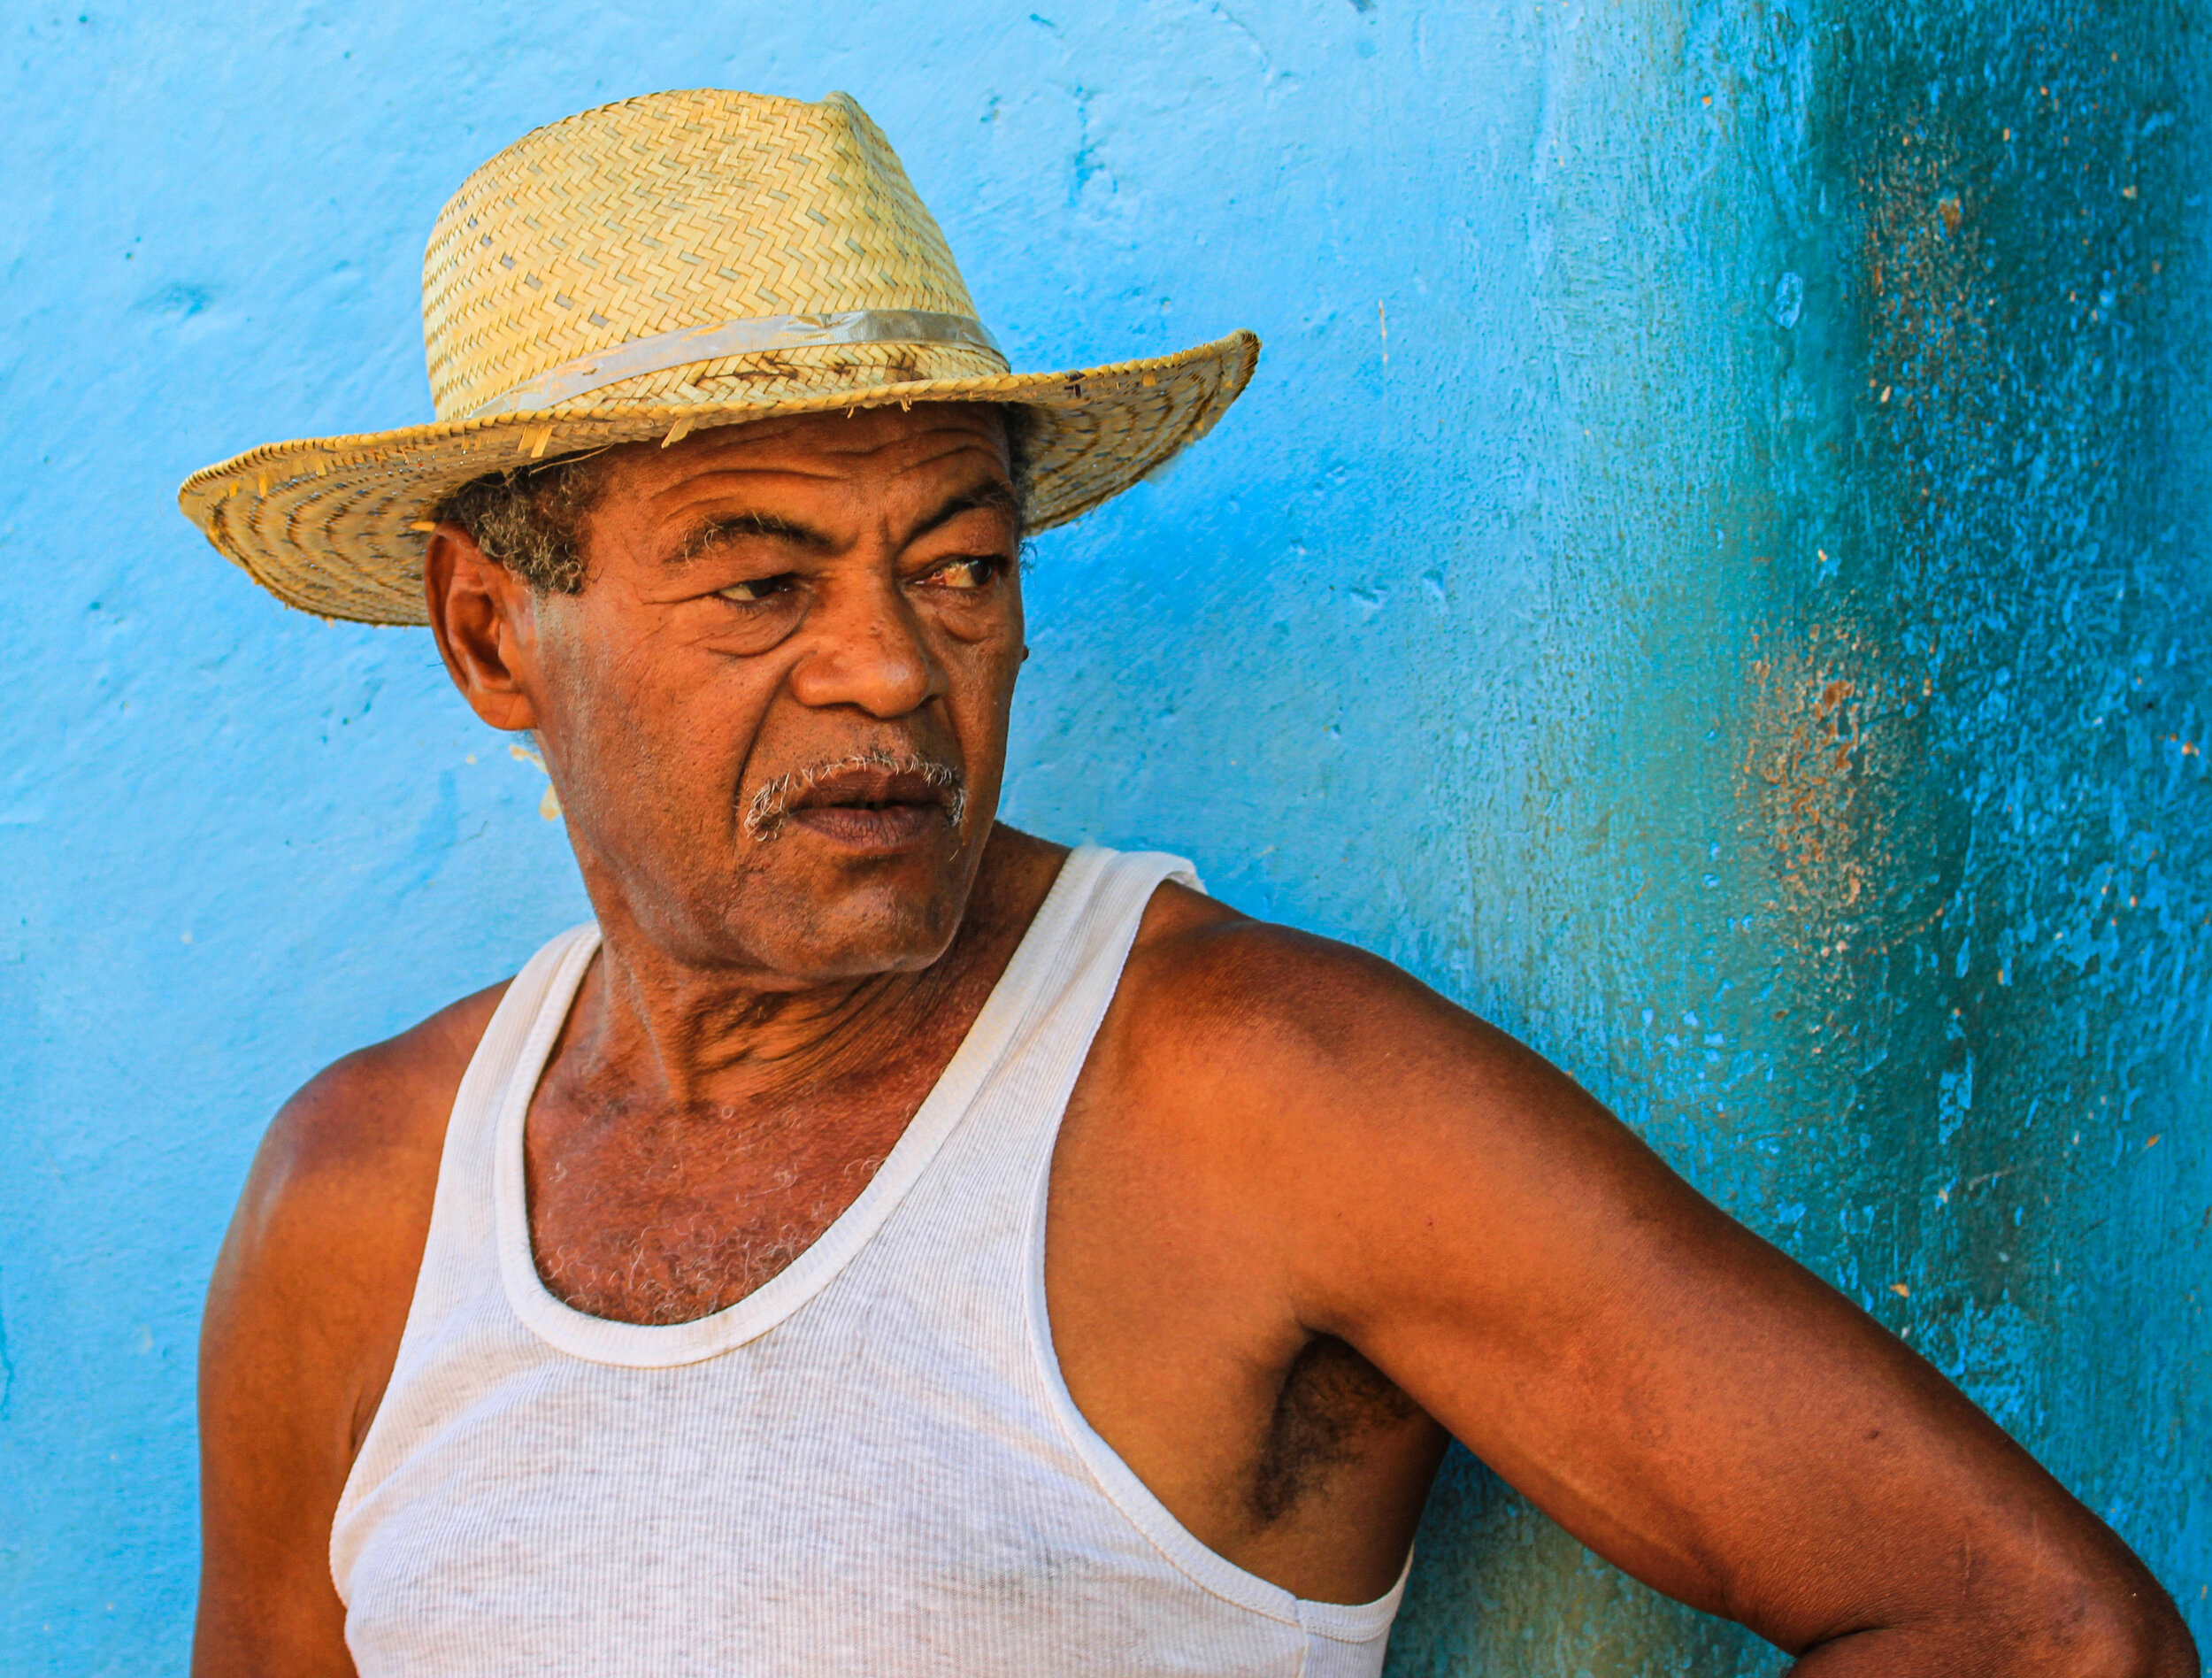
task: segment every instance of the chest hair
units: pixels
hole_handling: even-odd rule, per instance
[[[550,1290],[578,1311],[617,1320],[669,1325],[710,1314],[747,1297],[795,1262],[864,1191],[904,1127],[906,1113],[869,1121],[855,1114],[721,1108],[658,1115],[603,1110],[573,1131],[556,1154],[531,1163],[532,1236],[540,1274]]]

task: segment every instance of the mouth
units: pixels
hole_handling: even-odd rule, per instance
[[[956,832],[964,800],[957,772],[947,765],[915,762],[892,766],[871,763],[846,764],[764,787],[747,812],[745,826],[757,840],[772,840],[789,826],[798,827],[850,853],[885,855],[911,850],[937,840],[949,830]]]

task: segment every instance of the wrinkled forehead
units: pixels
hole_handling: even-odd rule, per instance
[[[781,416],[697,432],[672,446],[643,442],[609,450],[603,471],[603,504],[620,500],[657,509],[713,484],[772,481],[914,493],[951,480],[1010,481],[1015,468],[1005,412],[993,404],[918,403],[903,409],[893,406]]]

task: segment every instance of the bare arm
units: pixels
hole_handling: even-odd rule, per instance
[[[336,1504],[396,1352],[423,1248],[447,1113],[461,1071],[498,997],[495,990],[460,1003],[402,1037],[337,1062],[286,1105],[265,1137],[217,1265],[203,1327],[200,1370],[203,1528],[202,1586],[193,1659],[194,1678],[352,1678],[343,1636],[344,1611],[330,1575],[328,1544]]]
[[[1719,1212],[1556,1069],[1379,962],[1310,939],[1250,927],[1231,932],[1254,995],[1266,997],[1264,1040],[1224,1083],[1219,1098],[1248,1103],[1293,1205],[1280,1264],[1300,1321],[1349,1341],[1498,1472],[1594,1550],[1662,1591],[1743,1623],[1795,1655],[1806,1678],[1988,1674],[2173,1678],[2199,1672],[2190,1637],[2165,1594],[2117,1537],[1926,1363],[1824,1283]]]

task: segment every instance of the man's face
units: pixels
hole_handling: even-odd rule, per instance
[[[793,418],[718,429],[667,449],[637,444],[607,457],[602,489],[582,527],[587,579],[579,594],[510,597],[521,653],[516,669],[602,917],[618,905],[658,948],[692,965],[765,971],[803,984],[929,965],[956,930],[1000,791],[1010,699],[1025,648],[1018,564],[1019,532],[1002,416],[987,406],[928,404]]]

